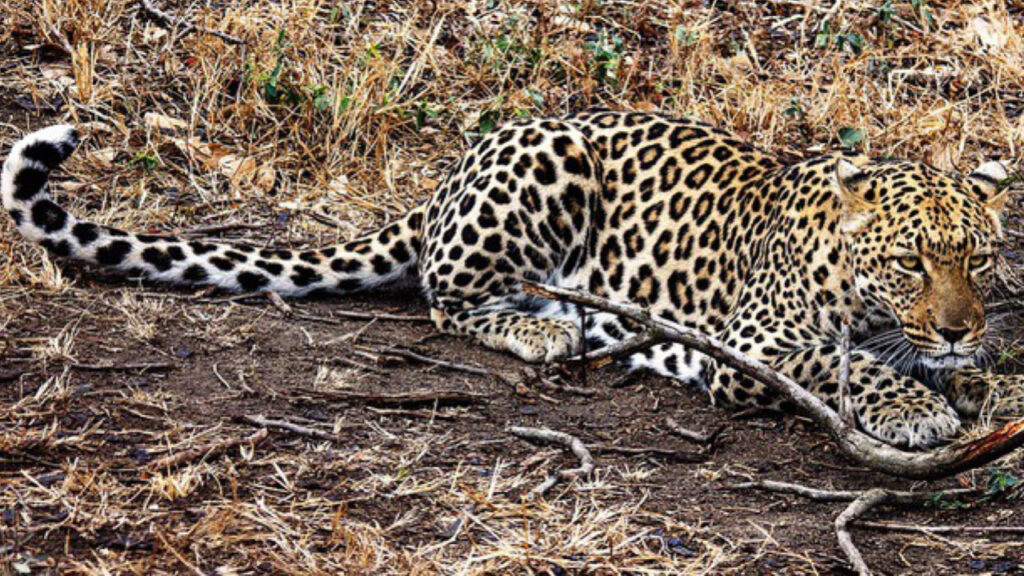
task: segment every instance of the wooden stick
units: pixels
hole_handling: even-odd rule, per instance
[[[361,403],[378,406],[391,406],[436,405],[440,406],[451,405],[488,404],[487,396],[461,390],[447,389],[424,390],[390,394],[337,390],[327,390],[303,389],[304,392],[333,400]]]
[[[266,438],[268,434],[267,430],[263,428],[247,438],[231,438],[219,442],[201,446],[164,457],[150,463],[147,467],[147,471],[155,472],[200,459],[204,459],[224,452],[234,447],[245,445],[256,446]]]
[[[599,453],[611,453],[627,455],[636,455],[657,457],[664,458],[677,462],[685,462],[689,463],[704,462],[708,460],[709,456],[704,453],[691,452],[655,447],[627,447],[603,444],[601,445],[592,446],[591,449]]]
[[[850,523],[858,519],[874,507],[885,502],[889,495],[887,491],[879,488],[874,488],[864,493],[852,502],[836,519],[834,523],[836,533],[839,544],[856,572],[861,576],[871,576],[872,572],[866,563],[853,541],[848,528]]]
[[[724,486],[728,490],[755,490],[794,495],[820,502],[851,502],[864,495],[866,491],[860,490],[824,490],[793,483],[774,481],[757,481],[740,483]],[[918,505],[924,503],[970,495],[975,495],[979,493],[979,489],[967,488],[959,488],[939,491],[888,491],[890,503],[902,505]]]
[[[452,370],[476,375],[487,376],[495,375],[494,373],[484,368],[451,362],[427,356],[407,349],[397,348],[387,348],[389,349],[377,351],[380,356],[395,356]]]
[[[887,490],[878,488],[854,491],[846,490],[824,490],[793,483],[770,481],[740,483],[724,487],[730,490],[758,490],[795,495],[819,502],[851,502],[833,523],[839,544],[856,571],[862,576],[872,574],[859,551],[853,543],[848,527],[874,507],[883,504],[914,505],[916,506],[969,494],[978,494],[982,491],[975,489],[953,489],[935,492],[914,492]],[[857,522],[857,525],[869,524]]]
[[[977,440],[957,443],[928,451],[908,452],[884,443],[845,423],[836,411],[788,377],[760,361],[751,358],[713,337],[696,330],[651,315],[641,307],[616,302],[577,290],[523,283],[526,292],[542,297],[581,304],[618,315],[642,326],[648,335],[646,346],[667,342],[675,342],[701,352],[747,376],[762,382],[795,405],[829,432],[842,452],[855,461],[874,470],[897,476],[919,479],[929,479],[945,477],[981,466],[1008,454],[1024,444],[1024,419],[1009,423]]]
[[[666,426],[676,435],[684,439],[695,443],[707,445],[713,445],[721,434],[725,429],[725,425],[720,425],[708,434],[704,434],[681,427],[672,417],[666,417],[665,422]]]
[[[557,473],[549,475],[547,479],[531,491],[531,497],[541,496],[545,493],[560,480],[569,480],[580,477],[587,477],[593,472],[595,465],[593,457],[583,442],[574,436],[556,430],[525,427],[510,427],[509,432],[516,436],[531,441],[559,445],[572,451],[580,462],[580,466],[576,468],[559,470]]]
[[[77,363],[69,365],[69,368],[76,370],[83,371],[99,372],[106,371],[160,371],[173,369],[176,365],[170,362],[164,363],[130,363],[120,364],[107,363],[95,364],[81,364]]]
[[[302,426],[294,423],[283,420],[270,419],[260,415],[243,415],[236,418],[235,420],[264,428],[274,428],[291,432],[295,434],[325,441],[338,442],[339,438],[335,435],[327,432]]]
[[[364,312],[332,309],[331,313],[333,317],[324,317],[301,312],[293,314],[294,318],[313,321],[335,325],[344,323],[339,319],[392,321],[396,322],[429,323],[433,321],[427,316],[413,315],[400,315],[385,313],[380,313]]]
[[[982,535],[997,534],[1024,535],[1024,526],[969,526],[947,525],[921,525],[886,522],[859,521],[853,524],[857,527],[886,531],[922,533],[933,534],[963,534],[967,535],[976,534]]]

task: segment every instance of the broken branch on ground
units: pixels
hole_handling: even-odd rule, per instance
[[[919,479],[941,478],[981,466],[1008,454],[1024,444],[1024,419],[1012,422],[976,440],[964,441],[922,452],[905,451],[878,440],[850,425],[823,401],[788,377],[760,361],[749,357],[713,337],[691,328],[653,316],[639,306],[616,302],[578,290],[528,283],[524,283],[524,289],[533,295],[587,306],[625,318],[643,327],[639,335],[627,339],[629,351],[667,342],[674,342],[703,353],[749,377],[758,380],[789,401],[829,432],[842,452],[853,460],[874,470],[897,476]],[[606,358],[606,349],[588,353],[582,360],[589,362],[602,361]],[[616,353],[622,353],[624,346],[617,346]]]

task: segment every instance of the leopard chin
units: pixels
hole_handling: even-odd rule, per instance
[[[926,368],[934,370],[941,370],[958,369],[974,367],[975,361],[974,356],[968,356],[951,353],[941,356],[928,356],[922,355],[920,359],[921,364]]]

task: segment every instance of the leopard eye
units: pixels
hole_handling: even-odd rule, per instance
[[[895,258],[895,262],[899,270],[907,273],[916,274],[920,274],[924,272],[924,268],[923,263],[920,257],[913,255],[903,255]]]
[[[989,268],[994,260],[993,256],[989,254],[978,254],[970,257],[968,262],[969,270],[973,273],[979,273]]]

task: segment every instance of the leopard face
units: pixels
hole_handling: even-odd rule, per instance
[[[927,166],[910,162],[886,163],[860,168],[842,160],[838,168],[838,180],[844,213],[843,223],[852,240],[856,289],[863,295],[881,302],[899,324],[903,337],[927,368],[958,368],[971,365],[981,346],[986,330],[983,298],[990,283],[996,255],[995,243],[1002,235],[998,216],[1008,195],[999,192],[997,184],[1008,176],[1000,163],[988,163],[966,178],[955,178]]]

